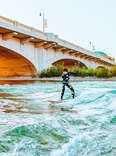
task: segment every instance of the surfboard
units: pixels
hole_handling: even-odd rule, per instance
[[[48,102],[55,103],[64,103],[72,101],[72,99],[68,99],[70,100],[48,100]]]

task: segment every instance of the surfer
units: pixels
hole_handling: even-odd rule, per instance
[[[62,77],[63,81],[63,85],[61,95],[61,99],[62,101],[65,90],[65,86],[66,86],[71,90],[72,94],[72,97],[74,100],[75,96],[75,92],[73,88],[69,83],[70,75],[74,74],[78,74],[75,72],[68,72],[68,69],[66,68],[63,69]]]

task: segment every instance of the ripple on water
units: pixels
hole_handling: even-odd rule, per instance
[[[115,105],[116,98],[116,82],[100,81],[102,82],[73,82],[72,85],[74,86],[77,96],[73,102],[65,103],[65,105],[51,105],[47,100],[52,98],[56,99],[60,97],[61,86],[62,87],[61,83],[53,83],[48,82],[42,83],[38,82],[34,84],[20,85],[0,85],[0,148],[0,156],[55,156],[116,156],[116,103]],[[70,92],[67,88],[64,96],[67,98],[71,98]]]

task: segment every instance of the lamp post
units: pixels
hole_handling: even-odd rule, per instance
[[[43,18],[43,32],[45,32],[45,23],[46,25],[45,21],[46,23],[45,15],[45,11],[42,10],[40,13],[40,16],[44,17]]]
[[[95,49],[95,46],[91,40],[89,43],[92,48],[93,53]]]

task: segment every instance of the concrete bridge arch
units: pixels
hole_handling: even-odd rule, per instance
[[[57,61],[52,64],[54,66],[58,66],[56,65],[60,64],[67,68],[78,67],[83,68],[81,67],[87,68],[86,65],[85,65],[81,62],[74,59],[62,59]]]
[[[12,77],[27,76],[25,77],[36,75],[37,72],[35,66],[26,58],[20,54],[12,50],[2,46],[0,46],[0,77]]]
[[[91,62],[87,60],[77,57],[68,55],[69,54],[65,54],[49,51],[48,52],[47,51],[44,59],[43,64],[40,68],[41,70],[46,69],[50,67],[56,63],[57,62],[61,60],[74,60],[81,63],[82,64],[87,68],[93,68],[94,69],[98,67],[100,65],[94,62]]]

